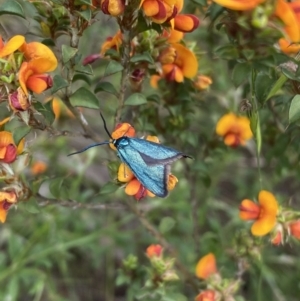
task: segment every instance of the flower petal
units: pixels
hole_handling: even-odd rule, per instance
[[[268,215],[264,215],[263,217],[254,222],[251,228],[251,231],[254,236],[263,236],[269,233],[274,227],[276,223],[276,216]]]
[[[233,10],[237,10],[242,11],[254,9],[255,7],[264,2],[266,1],[264,0],[212,0],[216,3],[222,6]]]
[[[217,273],[216,261],[215,257],[213,253],[210,253],[205,256],[201,258],[198,262],[196,266],[196,276],[201,279],[206,279],[211,275]]]
[[[121,163],[118,170],[118,181],[122,182],[126,182],[126,183],[130,181],[134,178],[134,175],[130,169],[125,163]]]
[[[246,199],[242,201],[240,206],[239,209],[240,212],[239,215],[242,220],[254,220],[259,218],[260,212],[260,206],[252,201],[248,199]]]
[[[174,17],[174,29],[178,31],[185,32],[191,32],[193,31],[199,26],[200,22],[198,18],[194,15],[190,14],[181,14]]]
[[[1,48],[0,49],[0,58],[2,58],[14,52],[21,47],[21,46],[25,41],[25,40],[24,36],[18,35],[17,35],[13,37]],[[1,36],[0,38],[1,40]]]
[[[278,212],[278,204],[274,195],[268,191],[262,190],[260,192],[258,197],[259,203],[264,212],[263,213],[263,214],[267,214],[273,216],[277,217],[276,216]]]
[[[128,195],[134,195],[138,193],[140,188],[141,184],[138,180],[134,178],[134,179],[129,182],[126,186],[125,189],[125,193]]]

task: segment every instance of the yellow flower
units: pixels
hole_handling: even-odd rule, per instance
[[[242,11],[254,9],[256,7],[260,4],[266,1],[264,0],[212,0],[216,3],[224,7],[234,10]]]
[[[229,146],[234,147],[240,145],[245,145],[246,141],[252,138],[253,134],[250,128],[250,123],[249,118],[236,116],[234,113],[228,113],[221,118],[218,122],[216,128],[216,133],[220,136],[224,137],[224,143]]]
[[[255,220],[251,228],[251,231],[254,236],[263,236],[269,233],[274,227],[276,223],[276,218],[278,210],[278,204],[273,194],[267,191],[263,190],[259,192],[258,200],[259,204],[254,203],[253,201],[247,199],[243,200],[239,208],[240,212],[240,218],[243,220]]]
[[[196,270],[195,272],[197,277],[201,279],[206,279],[212,275],[217,273],[216,261],[215,257],[213,253],[210,253],[206,255],[199,260],[196,266]]]
[[[17,202],[17,198],[16,195],[14,191],[0,191],[0,220],[3,224],[6,220],[7,212],[10,207],[12,204]]]
[[[24,146],[24,139],[22,139],[18,146],[18,148],[15,144],[13,138],[12,133],[5,131],[0,131],[0,162],[7,163],[11,163],[15,161],[17,157],[18,154],[22,153]]]

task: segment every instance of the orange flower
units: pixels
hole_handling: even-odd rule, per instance
[[[264,0],[212,0],[216,3],[222,6],[233,10],[237,10],[242,11],[254,9],[256,7],[260,4],[266,1]]]
[[[47,169],[48,167],[46,163],[41,161],[37,161],[33,163],[31,167],[31,173],[34,175],[36,175],[44,173]]]
[[[298,221],[291,222],[288,227],[289,227],[290,234],[295,237],[295,238],[300,240],[300,220],[296,220]]]
[[[16,91],[11,94],[9,94],[9,104],[11,108],[14,112],[25,111],[29,108],[31,104],[30,103],[27,95],[26,95],[21,87],[19,87]]]
[[[180,44],[175,43],[171,45],[176,51],[176,56],[175,61],[171,64],[164,64],[162,67],[164,77],[168,80],[173,81],[179,82],[183,82],[184,77],[189,78],[193,78],[197,74],[198,66],[198,62],[196,57],[194,53],[187,48]]]
[[[12,135],[12,133],[5,131],[1,131],[0,134],[0,162],[7,163],[11,163],[15,161],[18,154],[19,154],[23,151],[24,143],[24,139],[19,143],[18,148],[15,144]]]
[[[176,0],[142,0],[140,5],[142,8],[146,16],[151,18],[152,21],[156,23],[161,24],[165,22],[169,19],[172,19],[176,14],[178,10],[175,5],[176,4]]]
[[[7,56],[13,53],[20,48],[23,43],[25,42],[25,38],[24,37],[20,35],[17,35],[13,37],[5,44],[4,43],[1,36],[0,37],[0,58],[6,57]]]
[[[121,15],[124,11],[125,7],[125,0],[101,0],[101,9],[104,14],[108,14],[113,16],[117,16]]]
[[[300,43],[300,1],[296,1],[291,3],[288,3],[283,0],[278,0],[276,4],[275,14],[284,24],[284,30],[286,34],[286,38],[281,38],[279,41],[279,45],[281,49],[284,53],[297,53],[300,49],[300,45],[294,44],[293,43]]]
[[[245,145],[246,141],[252,138],[253,134],[250,128],[250,120],[246,117],[241,117],[237,116],[233,113],[228,113],[221,118],[218,122],[216,127],[216,131],[217,135],[224,137],[224,143],[229,146],[236,147],[241,144],[241,145]]]
[[[200,21],[195,15],[189,14],[178,14],[180,15],[176,15],[172,21],[174,22],[174,29],[178,31],[186,33],[191,32],[198,28]]]
[[[135,131],[134,127],[133,127],[128,123],[120,123],[119,125],[118,123],[115,129],[112,133],[111,135],[113,139],[117,139],[125,136],[128,137],[134,137],[135,135]],[[112,149],[116,150],[115,146],[111,143],[109,144]]]
[[[273,194],[267,191],[263,190],[259,192],[258,200],[259,204],[257,204],[252,201],[247,199],[243,200],[239,208],[240,212],[240,218],[243,220],[256,220],[251,227],[251,231],[254,236],[263,236],[269,233],[274,227],[276,223],[276,218],[278,210],[278,204]]]
[[[201,279],[206,279],[212,275],[217,273],[216,261],[215,257],[213,253],[210,253],[206,255],[199,260],[196,266],[196,270],[195,272],[197,277]]]
[[[108,37],[104,43],[103,43],[101,47],[101,52],[99,53],[103,56],[104,56],[106,52],[110,49],[114,49],[117,51],[119,51],[119,48],[122,43],[122,36],[121,31],[119,31],[112,37]]]
[[[10,207],[12,204],[17,202],[17,198],[16,195],[14,191],[0,191],[0,220],[3,224],[6,220],[7,212]]]
[[[167,42],[171,43],[177,43],[181,41],[183,39],[184,33],[180,31],[172,29],[169,31],[168,31],[165,29],[164,28],[162,35],[162,37],[167,38]]]
[[[156,257],[160,257],[162,256],[163,248],[161,245],[157,244],[155,245],[153,244],[149,246],[146,250],[146,254],[149,258]]]
[[[161,64],[171,64],[175,61],[176,57],[176,49],[171,46],[168,47],[163,49],[160,53],[158,59],[159,60]]]
[[[32,43],[24,43],[20,48],[28,62],[23,62],[20,69],[19,74],[19,79],[20,85],[27,96],[28,94],[27,87],[31,90],[36,93],[40,93],[52,86],[52,78],[48,75],[43,73],[50,72],[56,69],[57,65],[57,60],[54,54],[48,47],[41,43],[37,42],[30,42]]]
[[[215,291],[211,290],[207,290],[203,291],[195,297],[195,301],[214,301],[215,299],[215,295],[216,295]]]
[[[161,79],[163,78],[159,75],[152,75],[150,78],[150,83],[151,87],[155,88],[153,89],[158,89],[158,83],[160,79]]]
[[[194,80],[194,85],[196,89],[201,90],[199,91],[207,89],[212,83],[212,79],[210,77],[203,75],[198,75],[195,81]]]

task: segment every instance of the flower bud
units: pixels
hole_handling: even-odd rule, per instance
[[[9,104],[11,108],[14,112],[22,111],[26,111],[30,106],[30,103],[27,95],[26,95],[21,87],[19,87],[16,91],[11,94],[9,94]]]
[[[88,56],[83,60],[83,66],[90,64],[91,64],[100,58],[102,56],[99,54],[92,54]]]
[[[146,253],[147,257],[151,258],[154,257],[160,257],[162,256],[163,248],[161,245],[157,244],[155,245],[154,244],[150,245],[146,250]]]
[[[207,89],[212,83],[212,79],[210,77],[203,75],[198,75],[196,81],[195,79],[194,84],[195,88],[201,91]]]
[[[215,299],[215,291],[211,290],[207,290],[203,291],[195,297],[195,301],[214,301]]]
[[[291,235],[297,239],[299,239],[300,241],[300,220],[296,220],[298,221],[291,222],[289,225],[289,230]]]
[[[176,49],[172,47],[167,47],[169,48],[165,48],[160,54],[158,58],[158,59],[161,63],[162,64],[171,64],[175,61],[176,55]]]
[[[121,15],[124,11],[125,7],[125,1],[123,0],[102,0],[101,3],[101,7],[102,11],[104,14],[108,14],[113,16],[117,16]]]

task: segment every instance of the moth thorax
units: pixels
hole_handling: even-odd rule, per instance
[[[120,138],[119,138],[113,141],[113,143],[116,148],[127,146],[129,144],[129,140],[128,137],[122,137]]]

